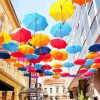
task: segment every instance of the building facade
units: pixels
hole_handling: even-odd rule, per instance
[[[67,100],[68,99],[67,94],[67,90],[66,92],[67,88],[66,90],[65,80],[63,79],[56,79],[58,80],[52,79],[44,79],[43,85],[44,99],[45,100]]]
[[[19,94],[20,89],[27,86],[27,78],[25,78],[21,72],[20,72],[10,64],[3,60],[0,60],[0,100],[19,100],[18,96]],[[10,1],[11,0],[0,0],[0,32],[5,32],[10,33],[15,29],[20,27],[20,24],[13,9],[12,5]]]
[[[73,41],[71,42],[70,40],[71,43],[76,44],[78,44],[82,46],[82,51],[75,56],[76,60],[78,58],[85,58],[85,55],[89,52],[88,50],[89,46],[94,44],[96,43],[100,43],[100,1],[98,0],[92,0],[92,2],[88,3],[85,5],[81,7],[77,5],[74,6],[76,6],[76,10],[74,15],[69,21],[72,26],[74,31],[72,32],[75,34],[72,34],[72,39]],[[86,99],[87,100],[92,100],[94,98],[98,98],[98,100],[100,99],[100,90],[99,86],[100,82],[99,79],[100,81],[100,72],[98,68],[98,71],[94,74],[93,78],[86,80],[88,79],[82,79],[79,77],[75,77],[77,78],[71,79],[72,80],[68,79],[68,80],[71,80],[70,81],[68,85],[71,96],[71,98],[75,99],[76,100],[80,100],[79,97],[81,96],[83,98],[82,95],[84,96],[85,94]],[[77,72],[81,66],[77,66],[77,68],[73,67],[75,68],[70,69],[70,73],[71,72],[77,73]],[[80,86],[82,90],[80,95],[78,95],[80,90],[79,91]],[[85,99],[81,99],[84,100],[85,100]],[[81,87],[82,86],[84,87]],[[84,92],[85,90],[85,93]]]

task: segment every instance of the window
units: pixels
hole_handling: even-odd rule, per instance
[[[59,87],[56,87],[56,93],[59,93]]]
[[[50,88],[50,94],[52,94],[52,88]]]
[[[65,93],[65,87],[63,87],[63,93]]]
[[[44,92],[47,93],[47,88],[44,88]]]

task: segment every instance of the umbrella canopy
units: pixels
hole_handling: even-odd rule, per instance
[[[12,34],[10,34],[13,40],[17,41],[18,42],[28,42],[30,38],[31,39],[32,38],[31,34],[32,33],[24,28],[20,28],[16,33]]]
[[[87,3],[93,1],[91,0],[72,0],[72,2],[73,2],[81,6],[82,6]]]
[[[62,38],[70,34],[70,33],[72,29],[70,25],[68,23],[64,23],[64,24],[61,22],[57,23],[56,25],[54,25],[50,31],[50,32],[54,37],[58,37]]]
[[[32,46],[25,44],[27,45],[23,45],[19,46],[18,50],[24,54],[31,54],[35,52],[35,50]]]
[[[34,68],[38,70],[41,70],[41,67],[44,65],[40,64],[38,64],[38,63],[34,65]]]
[[[93,76],[94,73],[92,72],[87,72],[83,74],[82,77],[86,77]]]
[[[81,65],[85,64],[86,60],[84,59],[78,59],[74,61],[74,64],[77,65]]]
[[[45,69],[44,74],[48,76],[52,76],[53,75],[52,71],[46,70]]]
[[[59,38],[55,39],[53,39],[50,41],[50,45],[55,48],[60,49],[66,48],[67,44],[65,41]]]
[[[71,74],[67,73],[61,73],[60,76],[65,77],[69,76]]]
[[[31,41],[30,41],[33,46],[42,47],[42,46],[46,46],[50,41],[49,36],[48,36],[44,34],[36,34],[36,35],[32,37]]]
[[[22,71],[26,71],[27,69],[23,67],[24,68],[18,68],[18,70]]]
[[[82,74],[88,71],[88,69],[86,68],[82,68],[78,71],[81,75]]]
[[[100,57],[99,57],[95,59],[94,62],[95,63],[100,63]]]
[[[13,57],[11,57],[7,59],[4,60],[9,63],[12,62],[16,62],[16,59]]]
[[[46,22],[46,18],[41,15],[37,13],[30,13],[32,14],[27,14],[24,19],[23,22],[27,28],[33,30],[34,32],[44,30],[48,25],[47,20]]]
[[[10,35],[9,34],[5,32],[1,32],[0,35],[0,44],[7,43],[11,42],[12,40]]]
[[[94,62],[95,61],[91,59],[87,59],[84,65],[82,66],[89,66],[93,64]]]
[[[0,59],[6,59],[10,58],[10,54],[8,52],[4,51],[0,51]]]
[[[100,44],[95,44],[91,46],[90,46],[88,50],[91,52],[96,52],[100,51]]]
[[[70,62],[64,62],[63,65],[63,67],[69,68],[74,66],[74,63]]]
[[[75,74],[71,74],[67,77],[73,77],[71,78],[76,77],[78,76]]]
[[[92,68],[100,68],[100,63],[95,63],[90,66]]]
[[[66,49],[67,52],[71,54],[75,54],[81,51],[82,49],[82,47],[78,45],[70,45],[72,46],[68,46]]]
[[[39,76],[37,75],[32,75],[31,78],[39,78]]]
[[[58,63],[55,63],[55,65],[54,63],[52,67],[55,68],[62,68],[62,64]]]
[[[52,78],[57,79],[61,78],[60,77],[59,75],[55,75],[53,76],[52,77]]]
[[[53,68],[49,65],[47,64],[44,65],[40,68],[44,70],[49,70]]]
[[[94,59],[100,56],[98,54],[97,52],[91,52],[87,54],[86,57],[88,59]]]
[[[24,58],[24,54],[20,52],[13,52],[11,55],[11,56],[20,58]]]
[[[54,73],[61,73],[62,71],[62,69],[56,68],[52,70]]]
[[[25,66],[23,64],[18,62],[19,63],[14,63],[13,66],[19,68],[23,68]]]
[[[25,57],[27,59],[37,59],[39,56],[36,54],[26,54]]]
[[[35,51],[35,54],[40,55],[42,55],[50,53],[51,49],[48,47],[39,47],[41,48],[37,48]]]
[[[66,20],[67,19],[73,15],[75,7],[73,5],[71,1],[63,0],[58,0],[58,2],[55,2],[50,8],[50,16],[54,18],[56,21],[60,21],[65,22]]]
[[[41,62],[41,58],[39,57],[36,59],[30,59],[29,62],[34,64],[39,63]]]
[[[8,42],[10,43],[5,43],[2,45],[4,49],[8,50],[9,51],[15,52],[18,51],[18,45],[14,42]]]
[[[52,56],[55,60],[61,60],[62,61],[67,60],[68,56],[68,53],[66,51],[62,50],[53,50],[50,52]]]
[[[90,72],[96,72],[98,70],[95,68],[91,68],[87,71]]]

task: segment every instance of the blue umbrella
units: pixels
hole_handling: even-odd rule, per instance
[[[91,52],[96,52],[100,51],[100,44],[95,44],[91,46],[90,46],[88,50]]]
[[[27,59],[37,59],[39,56],[40,55],[34,54],[26,54],[25,57]]]
[[[29,73],[24,73],[24,76],[31,76],[31,74]]]
[[[75,66],[74,65],[74,63],[70,62],[64,62],[62,66],[68,68]]]
[[[86,66],[91,66],[94,62],[95,61],[91,59],[87,59],[84,65],[82,66],[88,67]]]
[[[44,65],[40,64],[35,64],[34,68],[38,70],[41,70],[41,67]]]
[[[90,72],[96,72],[98,70],[95,68],[91,68],[87,71]]]
[[[38,73],[43,73],[45,71],[41,69],[40,69],[35,71]]]
[[[37,48],[35,51],[35,54],[39,55],[43,55],[49,53],[50,53],[51,49],[48,47],[39,47],[41,48]]]
[[[24,19],[23,22],[27,28],[33,30],[34,32],[44,30],[48,25],[47,20],[46,22],[46,18],[41,15],[37,13],[30,13],[32,14],[27,14]]]
[[[50,32],[54,37],[58,37],[63,38],[65,36],[69,35],[72,29],[70,25],[68,23],[64,23],[64,24],[61,22],[57,23],[57,24],[53,26]]]
[[[70,45],[72,46],[68,46],[66,49],[67,52],[71,54],[75,54],[81,51],[82,49],[82,47],[78,45]]]
[[[22,71],[26,71],[28,69],[24,68],[18,68],[18,70]]]
[[[4,51],[0,51],[0,59],[6,59],[10,58],[10,54],[8,52]]]
[[[52,71],[45,70],[44,73],[45,75],[52,76],[53,75]]]
[[[18,45],[14,42],[8,42],[10,43],[6,43],[2,45],[4,49],[8,50],[9,51],[15,52],[18,51]]]

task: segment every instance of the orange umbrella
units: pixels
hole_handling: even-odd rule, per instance
[[[13,57],[8,58],[10,59],[5,59],[5,61],[9,63],[12,62],[16,62],[16,59]]]
[[[15,63],[12,65],[18,68],[21,68],[25,66],[23,64],[18,62],[19,63]]]
[[[35,50],[32,46],[28,45],[22,45],[17,49],[24,54],[31,54],[35,52]]]
[[[53,76],[52,77],[52,78],[57,79],[61,78],[60,77],[59,75],[55,75]]]
[[[62,64],[58,63],[56,63],[51,67],[56,68],[62,68]]]
[[[91,68],[100,68],[100,63],[95,63],[91,65]]]
[[[68,57],[68,53],[64,50],[55,50],[51,51],[51,53],[52,57],[56,60],[60,60],[63,61],[67,59]]]
[[[72,2],[79,4],[81,6],[82,6],[88,2],[91,2],[93,0],[72,0]]]
[[[34,36],[33,36],[30,42],[32,42],[30,43],[34,46],[40,47],[45,46],[50,42],[49,36],[48,36],[44,34],[38,34]]]
[[[86,57],[88,59],[94,59],[98,57],[99,56],[97,52],[91,52],[87,54]]]

